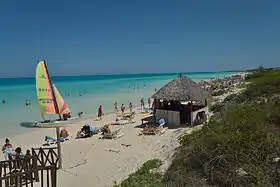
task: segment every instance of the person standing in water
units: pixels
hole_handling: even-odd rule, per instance
[[[130,113],[134,112],[133,111],[133,106],[131,101],[129,104]]]
[[[117,101],[116,103],[115,101],[114,106],[114,110],[116,114],[118,111]]]
[[[98,116],[101,121],[102,119],[103,112],[102,109],[102,105],[100,105],[98,109]]]

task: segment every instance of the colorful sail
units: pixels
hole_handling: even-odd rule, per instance
[[[71,112],[70,110],[64,101],[64,99],[63,99],[55,85],[53,83],[53,88],[54,92],[58,107],[60,115],[61,114],[65,114]]]
[[[45,61],[40,61],[37,66],[36,73],[36,86],[38,101],[39,107],[40,105],[40,110],[42,114],[55,114],[57,113],[55,105],[55,100],[53,92],[52,94],[52,89],[49,76],[47,71]]]

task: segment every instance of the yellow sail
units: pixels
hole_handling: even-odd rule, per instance
[[[56,100],[55,102],[54,94],[52,93],[52,89],[49,76],[47,70],[45,61],[40,61],[37,66],[36,73],[36,87],[37,93],[38,103],[40,107],[40,110],[42,114],[55,114],[57,113],[55,105]]]

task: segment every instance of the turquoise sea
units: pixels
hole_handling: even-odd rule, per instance
[[[156,87],[158,89],[166,83],[176,77],[179,73],[170,73],[168,74],[132,74],[110,75],[75,76],[52,77],[51,79],[57,88],[74,115],[78,112],[83,111],[86,116],[96,116],[98,106],[102,105],[105,113],[112,112],[114,102],[117,101],[119,105],[124,104],[127,106],[130,101],[135,105],[139,105],[141,96],[145,98],[145,100],[153,94]],[[35,83],[35,78],[0,78],[0,99],[8,102],[4,104],[0,103],[0,137],[25,132],[29,130],[19,126],[20,122],[27,121],[42,120],[37,102]],[[207,79],[215,77],[222,77],[234,73],[234,72],[199,72],[195,73],[185,73],[185,75],[196,81],[203,79]],[[25,100],[31,100],[31,107],[25,106]],[[45,119],[54,118],[54,116],[49,116]]]

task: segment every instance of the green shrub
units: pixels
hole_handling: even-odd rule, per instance
[[[218,102],[214,104],[209,108],[210,111],[215,113],[219,112],[224,108],[225,104],[223,103]]]
[[[211,93],[212,96],[218,96],[222,95],[227,92],[225,89],[220,89]]]
[[[241,82],[235,86],[237,87],[235,88],[242,89],[247,87],[246,83],[242,82]]]
[[[121,184],[113,186],[116,187],[159,187],[163,187],[163,185],[161,182],[162,176],[160,173],[154,172],[151,170],[157,169],[162,165],[162,161],[157,159],[152,159],[154,160],[150,160],[144,163],[141,168],[136,171],[136,172],[131,174],[127,179],[121,182]]]

